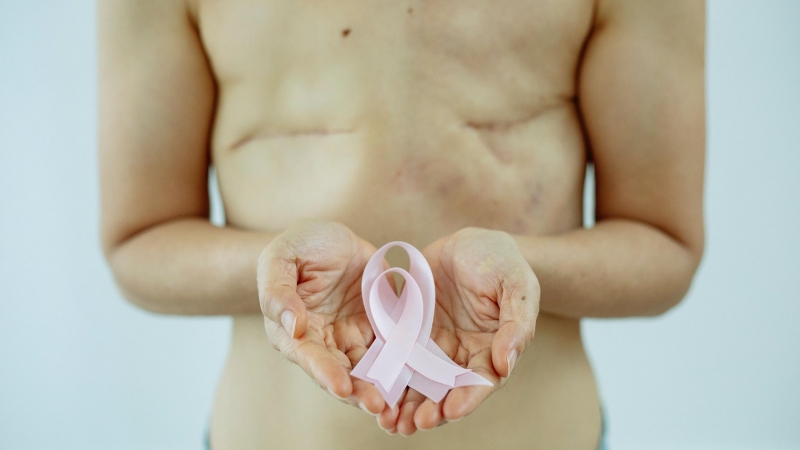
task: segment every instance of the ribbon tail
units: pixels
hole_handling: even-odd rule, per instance
[[[457,376],[470,371],[455,364],[448,363],[449,358],[444,359],[434,354],[418,344],[416,344],[408,358],[407,364],[420,374],[438,383],[450,386],[454,386]]]
[[[390,407],[394,407],[398,402],[414,373],[410,367],[404,366],[394,384],[388,389],[384,389],[382,385],[376,380],[366,375],[374,364],[385,344],[381,339],[376,337],[376,339],[351,372],[350,375],[354,377],[368,382],[375,385],[381,395]]]
[[[376,386],[388,405],[393,408],[397,403],[408,385],[410,380],[413,376],[414,372],[410,367],[404,366],[397,378],[395,382],[387,392],[378,383]]]
[[[418,372],[414,372],[408,384],[412,388],[416,390],[437,403],[441,401],[452,388],[452,386],[445,385],[431,380],[422,375]],[[456,382],[458,382],[458,378],[456,378]]]
[[[456,379],[454,387],[458,387],[472,385],[477,385],[494,386],[493,383],[469,369],[463,369],[467,372],[456,376]],[[446,362],[460,368],[456,363],[451,360],[443,350],[431,339],[424,347],[434,355],[439,357]]]
[[[488,380],[481,376],[475,372],[470,370],[469,372],[462,374],[457,376],[455,382],[454,387],[458,387],[475,385],[484,386],[494,386],[494,384]]]

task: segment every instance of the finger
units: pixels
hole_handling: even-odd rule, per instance
[[[382,412],[386,404],[378,389],[372,384],[356,378],[350,377],[353,384],[353,395],[355,398],[355,405],[371,415],[376,416]],[[348,364],[351,368],[356,366],[366,352],[366,348],[360,341],[358,346],[351,343],[349,350],[346,343],[344,347],[348,352],[344,354],[348,359]],[[337,334],[337,337],[344,337],[344,332]]]
[[[494,388],[487,386],[464,386],[455,388],[448,393],[442,405],[442,414],[445,420],[452,422],[459,420],[471,413],[493,392]]]
[[[299,339],[290,339],[275,322],[265,320],[265,326],[268,336],[286,358],[299,366],[322,387],[342,401],[352,394],[353,388],[349,372],[343,364],[329,349],[317,333],[309,333]]]
[[[305,333],[307,325],[307,315],[305,306],[297,291],[298,272],[297,257],[293,252],[292,248],[280,239],[276,239],[264,250],[259,258],[258,269],[257,273],[259,298],[262,312],[266,318],[281,325],[289,336],[295,339],[301,337]]]
[[[379,427],[385,431],[390,434],[396,434],[396,428],[397,420],[399,416],[400,409],[399,404],[392,407],[386,405],[383,411],[378,415],[377,420]]]
[[[510,321],[500,326],[492,340],[491,349],[492,364],[495,372],[504,378],[508,378],[520,356],[524,351],[530,339],[526,338],[526,333],[522,328],[518,322]]]
[[[445,420],[442,411],[442,403],[437,403],[427,397],[417,410],[414,416],[414,425],[420,430],[428,430],[440,425]]]
[[[363,380],[351,378],[351,381],[353,385],[353,395],[356,400],[357,406],[364,411],[369,414],[376,417],[384,410],[386,404],[381,395],[375,386]]]
[[[416,432],[417,428],[414,422],[414,416],[418,408],[426,398],[424,395],[414,389],[409,388],[401,406],[397,423],[397,427],[398,433],[404,436],[410,436]]]
[[[442,407],[442,412],[445,420],[449,422],[459,420],[474,411],[488,396],[492,394],[499,384],[499,376],[492,367],[491,352],[485,351],[473,355],[467,367],[493,384],[493,386],[489,386],[477,385],[458,387],[450,391],[444,399]]]
[[[538,281],[532,271],[527,270],[525,281],[521,281],[510,287],[505,286],[499,302],[500,310],[499,327],[492,341],[491,351],[494,370],[504,378],[508,378],[516,362],[524,351],[534,335],[536,318],[538,313],[539,289]]]

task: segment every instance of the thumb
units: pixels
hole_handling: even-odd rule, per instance
[[[257,271],[259,300],[262,312],[265,318],[281,325],[288,335],[294,339],[302,337],[306,330],[307,324],[307,312],[304,302],[297,293],[298,272],[297,258],[279,251],[280,243],[274,241],[261,253]]]
[[[534,335],[536,318],[538,314],[538,283],[534,289],[519,298],[515,295],[500,301],[500,314],[499,327],[493,338],[491,346],[492,361],[495,371],[503,378],[509,378],[515,364],[527,347]]]
[[[515,364],[527,346],[529,340],[525,338],[524,333],[519,323],[515,322],[507,322],[498,329],[493,339],[491,346],[492,362],[495,370],[501,378],[508,378]]]

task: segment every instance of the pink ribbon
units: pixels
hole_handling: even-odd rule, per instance
[[[494,386],[491,382],[471,371],[456,364],[430,338],[435,308],[435,285],[430,267],[422,254],[415,247],[403,242],[393,242],[385,245],[375,253],[366,265],[362,279],[362,295],[366,312],[375,334],[375,340],[350,374],[355,377],[369,382],[375,385],[387,403],[392,407],[396,405],[406,386],[411,387],[436,402],[441,401],[450,389],[461,386],[474,385]],[[400,268],[382,269],[386,252],[393,247],[401,247],[409,254],[410,267],[408,272]],[[397,273],[405,279],[404,291],[398,296],[386,277],[391,273]]]

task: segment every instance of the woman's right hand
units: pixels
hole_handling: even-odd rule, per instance
[[[266,333],[274,348],[281,352],[288,360],[298,365],[323,388],[336,397],[373,415],[378,415],[386,404],[377,389],[369,383],[350,377],[349,372],[358,362],[374,339],[374,334],[364,309],[361,293],[361,278],[365,265],[377,249],[341,224],[316,220],[306,220],[294,224],[272,241],[260,255],[258,267],[258,286],[261,308],[265,318]]]

